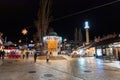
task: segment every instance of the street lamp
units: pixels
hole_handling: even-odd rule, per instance
[[[27,35],[28,32],[26,28],[25,27],[22,31],[23,36],[24,35]]]
[[[20,40],[22,39],[18,40],[19,43],[23,42]]]
[[[66,50],[66,46],[67,38],[66,38],[62,41],[64,42],[63,44],[64,46],[63,45],[64,49],[65,50]]]
[[[27,35],[28,32],[28,31],[25,27],[22,31],[23,36],[24,35]],[[26,37],[26,45],[27,43],[27,36]]]

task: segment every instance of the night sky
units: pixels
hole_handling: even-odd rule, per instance
[[[92,39],[95,37],[93,36],[98,36],[107,35],[107,34],[116,32],[117,33],[119,32],[120,22],[119,17],[120,19],[120,1],[118,0],[54,0],[53,3],[53,10],[52,8],[53,14],[52,12],[54,18],[52,22],[50,22],[50,26],[54,28],[54,29],[60,36],[68,38],[69,40],[73,40],[74,38],[74,30],[77,26],[78,29],[79,27],[82,29],[83,39],[85,35],[84,23],[86,20],[90,22],[89,23],[90,29],[89,28],[90,39]],[[1,0],[0,3],[0,31],[4,33],[3,38],[6,36],[8,37],[8,40],[15,41],[23,37],[21,30],[25,27],[29,28],[28,29],[28,35],[26,36],[32,36],[36,31],[34,23],[35,18],[36,20],[39,2],[41,0]],[[113,1],[118,1],[118,2],[107,5],[103,5],[111,2],[115,2]]]

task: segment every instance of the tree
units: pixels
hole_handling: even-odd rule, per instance
[[[82,42],[82,32],[80,27],[79,30],[79,41]]]
[[[75,30],[74,36],[75,40],[74,39],[75,43],[76,44],[77,44],[78,36],[78,32],[76,27]]]
[[[39,42],[42,42],[43,35],[44,37],[46,35],[49,23],[51,21],[52,17],[51,12],[52,12],[51,8],[52,10],[52,0],[40,0],[40,5],[37,16],[38,17],[36,21],[35,20],[35,24],[37,29],[37,36],[39,40]]]

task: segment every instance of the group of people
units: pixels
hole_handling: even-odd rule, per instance
[[[30,58],[29,57],[29,52],[26,51],[26,49],[23,49],[21,53],[22,55],[23,60],[26,56],[26,59]],[[34,62],[36,62],[37,56],[38,53],[36,51],[34,54]]]
[[[29,56],[29,52],[26,51],[26,49],[23,49],[21,53],[22,55],[23,60],[24,59],[26,55],[27,60]]]

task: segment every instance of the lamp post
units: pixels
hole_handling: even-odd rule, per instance
[[[62,41],[64,41],[64,50],[66,50],[66,45],[67,39],[66,38]]]
[[[86,31],[86,44],[89,44],[89,26],[88,21],[85,21],[85,27],[84,27]]]
[[[19,43],[23,42],[20,40],[22,39],[18,40]]]
[[[26,28],[25,27],[22,31],[23,36],[24,35],[27,35],[27,34],[28,32]],[[25,42],[26,42],[27,45],[27,36],[26,37],[25,41],[26,40]]]

